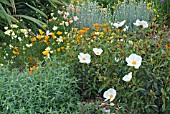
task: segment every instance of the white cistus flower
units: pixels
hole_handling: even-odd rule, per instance
[[[126,61],[128,64],[126,65],[130,66],[134,66],[136,70],[137,69],[140,67],[142,60],[141,56],[134,54],[132,54],[128,57],[126,57]]]
[[[101,48],[93,48],[93,52],[97,55],[101,55],[103,51]]]
[[[104,92],[103,97],[105,98],[105,102],[106,101],[110,99],[110,102],[114,100],[116,96],[116,90],[112,88],[108,89],[108,90]]]
[[[125,24],[126,20],[123,20],[125,21],[114,23],[113,26],[115,26],[117,28],[121,27]]]
[[[79,59],[80,64],[81,63],[85,63],[89,64],[91,61],[91,56],[89,54],[79,53],[78,57]]]
[[[132,79],[132,72],[129,73],[122,78],[123,81],[128,82]]]
[[[147,22],[143,20],[141,22],[138,18],[134,24],[133,22],[134,25],[139,26],[143,26],[143,28],[148,28],[148,23]]]

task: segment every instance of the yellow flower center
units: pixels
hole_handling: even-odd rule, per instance
[[[136,61],[133,61],[132,64],[135,65],[136,65]]]
[[[111,93],[110,98],[110,99],[114,97],[113,96]]]
[[[85,56],[83,59],[82,57],[82,60],[86,60]]]
[[[96,54],[101,54],[98,52],[96,52]]]

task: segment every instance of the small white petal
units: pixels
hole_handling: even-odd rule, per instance
[[[132,72],[128,73],[130,74],[124,76],[122,79],[123,81],[128,82],[132,79]]]

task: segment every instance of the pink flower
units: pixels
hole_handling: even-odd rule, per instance
[[[69,12],[64,12],[64,15],[69,16]]]
[[[62,18],[67,19],[67,16],[65,15],[62,16],[64,17]]]
[[[58,28],[59,27],[55,26],[52,28],[54,31],[58,29]]]
[[[56,20],[57,18],[58,17],[53,17],[52,20]]]
[[[71,20],[70,19],[69,24],[72,24],[73,22],[73,20]]]
[[[54,13],[49,14],[52,16],[54,16]]]
[[[68,26],[69,24],[69,22],[65,22],[65,25]]]
[[[72,10],[72,6],[70,6],[67,8],[67,12],[68,11]]]
[[[76,16],[74,16],[74,21],[77,21],[79,18]]]
[[[63,14],[63,11],[58,10],[58,14],[60,15]]]

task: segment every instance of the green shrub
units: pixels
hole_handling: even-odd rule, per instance
[[[31,114],[36,113],[67,113],[78,112],[78,108],[77,104],[79,101],[79,96],[77,92],[77,79],[72,77],[69,73],[68,65],[58,60],[54,59],[54,61],[46,61],[46,64],[42,66],[40,64],[38,67],[38,71],[34,70],[31,76],[29,73],[29,71],[25,71],[21,72],[16,69],[11,70],[13,71],[8,70],[7,66],[1,67],[0,72],[0,100],[0,112],[4,114],[13,113],[27,113]]]
[[[75,23],[74,22],[73,26],[78,28],[80,29],[84,27],[88,27],[88,28],[94,24],[96,23],[100,24],[107,23],[110,21],[111,15],[111,11],[110,13],[109,8],[103,8],[103,6],[98,6],[98,2],[83,2],[85,3],[81,3],[80,6],[77,6],[78,11],[76,13],[75,10],[77,8],[73,8],[72,13],[71,11],[72,15],[76,15],[75,14],[78,16],[79,20]]]
[[[121,21],[126,20],[126,22],[127,22],[130,29],[132,29],[133,25],[133,24],[137,19],[144,20],[148,22],[153,22],[153,19],[156,13],[154,12],[157,12],[153,9],[155,8],[153,4],[148,6],[147,8],[147,3],[143,1],[135,2],[128,1],[130,2],[124,1],[126,2],[121,2],[120,5],[119,5],[113,9],[113,22]]]
[[[155,17],[157,13],[156,14],[156,9],[154,9],[154,4],[150,4],[147,8],[147,2],[142,2],[144,1],[136,2],[126,1],[124,2],[118,2],[118,3],[111,6],[109,3],[106,8],[105,6],[104,8],[103,4],[101,4],[97,2],[85,2],[81,4],[78,7],[78,11],[76,14],[79,18],[79,20],[75,23],[72,25],[81,29],[81,28],[85,27],[89,27],[90,28],[93,24],[97,23],[100,24],[113,22],[114,23],[119,22],[124,20],[128,23],[127,26],[129,26],[130,31],[133,27],[133,24],[137,19],[144,20],[148,22],[151,22],[156,21],[157,17]],[[75,8],[73,8],[72,13],[72,15],[75,15]]]
[[[148,28],[144,28],[138,27],[139,31],[137,32],[132,32],[125,34],[121,28],[116,29],[112,29],[107,32],[100,31],[96,32],[94,29],[90,35],[86,33],[82,34],[77,33],[76,37],[74,34],[70,39],[70,48],[63,59],[67,60],[71,66],[72,70],[72,74],[80,80],[79,85],[81,88],[82,96],[86,98],[89,97],[94,97],[98,92],[102,94],[104,90],[112,87],[116,89],[118,94],[117,95],[114,102],[116,108],[121,107],[120,111],[135,113],[156,113],[165,112],[169,111],[168,103],[170,102],[169,97],[170,88],[169,81],[169,47],[169,41],[164,40],[163,34],[159,30],[159,28],[154,28],[156,27],[154,24]],[[127,66],[126,58],[133,53],[142,56],[142,64],[139,69]],[[128,84],[122,80],[123,76],[127,75],[130,72],[132,72],[132,80]],[[90,61],[87,61],[87,64],[80,61],[78,57],[79,53],[90,54],[85,56],[88,58],[81,58],[84,60],[88,60],[91,55]],[[93,48],[100,48],[104,51],[101,55],[97,55],[93,52]]]

